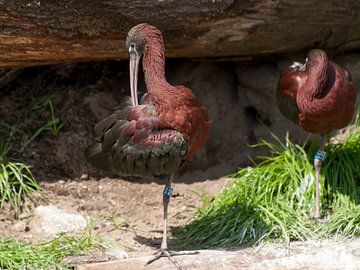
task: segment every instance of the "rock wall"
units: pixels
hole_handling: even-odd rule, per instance
[[[267,152],[261,148],[251,148],[247,145],[259,143],[262,139],[273,140],[272,133],[283,139],[287,131],[295,142],[304,142],[308,136],[302,129],[286,120],[277,109],[275,93],[278,79],[282,70],[295,61],[303,61],[305,54],[297,55],[250,59],[246,61],[198,61],[186,59],[168,59],[166,66],[167,77],[170,83],[186,85],[192,89],[208,108],[213,122],[213,126],[208,143],[185,167],[181,173],[180,181],[187,181],[218,178],[234,171],[237,167],[251,164],[249,157],[254,158]],[[58,177],[59,173],[72,177],[83,177],[89,174],[95,176],[99,173],[87,164],[83,155],[83,150],[94,138],[94,125],[101,119],[110,114],[123,96],[129,94],[128,61],[111,62],[83,63],[44,67],[39,70],[34,68],[27,69],[17,81],[0,90],[4,94],[0,101],[0,115],[11,117],[11,108],[18,108],[18,99],[32,98],[34,89],[53,89],[53,99],[57,114],[66,124],[56,138],[50,132],[33,142],[25,153],[25,159],[46,178],[51,176]],[[351,71],[356,88],[360,90],[360,53],[352,53],[330,57],[339,63],[344,65]],[[140,90],[145,87],[140,77]],[[101,172],[100,175],[113,175]]]
[[[221,62],[178,60],[167,60],[167,78],[174,85],[182,84],[191,88],[209,109],[210,116],[213,122],[213,126],[207,146],[193,158],[184,169],[182,179],[191,178],[216,178],[231,173],[239,166],[250,164],[250,159],[266,153],[266,149],[256,148],[250,148],[249,145],[258,143],[262,140],[274,141],[273,134],[283,139],[288,131],[291,139],[297,142],[304,142],[310,135],[286,119],[278,109],[275,95],[278,79],[282,71],[294,61],[304,61],[306,54],[299,54],[286,57],[261,58],[244,61],[231,61]],[[347,67],[351,71],[357,90],[360,86],[360,54],[349,54],[332,58]],[[312,135],[311,139],[318,139],[317,135]]]

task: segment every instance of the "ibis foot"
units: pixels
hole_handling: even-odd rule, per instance
[[[154,258],[151,259],[145,264],[148,265],[159,259],[163,257],[166,257],[176,266],[177,270],[181,270],[182,269],[179,263],[171,257],[183,255],[194,255],[200,253],[196,251],[181,251],[177,252],[173,251],[169,251],[168,249],[161,249],[154,254]]]

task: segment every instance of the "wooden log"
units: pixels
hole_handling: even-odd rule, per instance
[[[0,1],[0,67],[26,66],[78,61],[117,59],[128,59],[124,42],[128,29],[140,22],[148,22],[160,28],[164,34],[167,50],[167,56],[174,57],[237,57],[300,51],[314,46],[341,51],[360,47],[360,2],[355,0],[344,1],[280,0],[238,0],[166,1],[144,0],[137,1],[129,0],[96,0],[92,1],[78,0],[47,1],[37,0],[14,0],[12,1]]]
[[[254,269],[258,270],[265,269],[279,270],[290,269],[360,269],[360,238],[345,242],[333,241],[325,241],[321,243],[313,241],[302,243],[293,243],[290,250],[278,245],[267,245],[258,250],[251,248],[242,249],[234,251],[216,250],[205,250],[199,251],[199,254],[174,257],[181,266],[183,270],[190,269],[202,270],[215,269],[222,269],[233,270],[238,269],[247,270]],[[148,257],[133,258],[122,260],[99,263],[81,265],[77,266],[77,270],[133,270],[141,269],[154,270],[177,269],[167,258],[163,258],[151,264],[144,267],[145,263],[152,257]]]

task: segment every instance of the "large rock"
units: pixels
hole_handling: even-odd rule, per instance
[[[298,51],[314,46],[341,51],[360,47],[360,17],[358,13],[360,2],[355,0],[347,1],[330,0],[326,1],[297,0],[283,1],[224,0],[220,1],[209,0],[197,1],[164,1],[146,0],[138,1],[126,0],[122,1],[108,0],[87,1],[83,0],[43,1],[0,1],[0,67],[24,66],[75,61],[128,58],[124,42],[127,33],[131,27],[140,22],[147,22],[158,26],[164,34],[168,56],[177,57],[220,57],[249,56]]]
[[[54,206],[39,206],[34,210],[34,215],[32,219],[29,224],[30,231],[34,239],[39,239],[50,238],[55,236],[60,233],[64,233],[73,232],[85,228],[87,224],[87,220],[83,216],[79,214],[69,213],[62,210]]]
[[[359,101],[360,89],[360,54],[358,53],[349,53],[351,54],[346,54],[338,56],[335,59],[336,62],[342,65],[347,68],[350,72],[351,73],[354,84],[357,94],[357,104],[359,104],[360,100]]]
[[[298,126],[292,123],[281,114],[276,103],[276,93],[277,83],[281,72],[294,61],[304,61],[306,53],[295,55],[261,58],[255,60],[215,62],[211,61],[167,59],[166,66],[166,74],[169,82],[174,85],[184,85],[190,88],[208,108],[213,124],[209,140],[196,156],[190,160],[180,173],[181,180],[215,179],[231,173],[239,167],[251,164],[249,156],[254,159],[267,153],[265,148],[251,148],[247,146],[264,140],[273,140],[273,133],[282,140],[289,131],[291,141],[303,144],[309,135]],[[57,136],[46,136],[41,140],[34,141],[31,145],[35,155],[27,159],[35,167],[34,171],[43,173],[40,179],[46,179],[57,170],[73,178],[85,175],[93,176],[97,170],[90,166],[84,157],[84,149],[94,141],[94,127],[99,120],[112,113],[123,96],[130,94],[129,87],[128,61],[119,62],[91,63],[51,67],[56,72],[46,71],[51,80],[45,87],[53,87],[53,76],[57,77],[57,88],[64,89],[54,94],[54,103],[56,114],[65,124]],[[351,72],[356,88],[360,89],[360,54],[352,53],[338,56],[330,54],[330,58],[346,66]],[[6,111],[9,98],[5,97],[0,105],[4,115],[9,115]],[[141,74],[138,87],[141,91],[145,88]],[[38,162],[39,157],[44,157],[45,164]],[[109,176],[114,174],[102,171],[101,175]],[[66,82],[66,88],[61,86],[61,81]],[[66,74],[60,76],[60,69]],[[31,83],[36,83],[36,76]],[[318,139],[315,135],[311,139]]]

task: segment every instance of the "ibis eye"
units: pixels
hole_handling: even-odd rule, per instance
[[[129,49],[129,53],[134,53],[139,54],[137,52],[135,43],[130,43]]]

